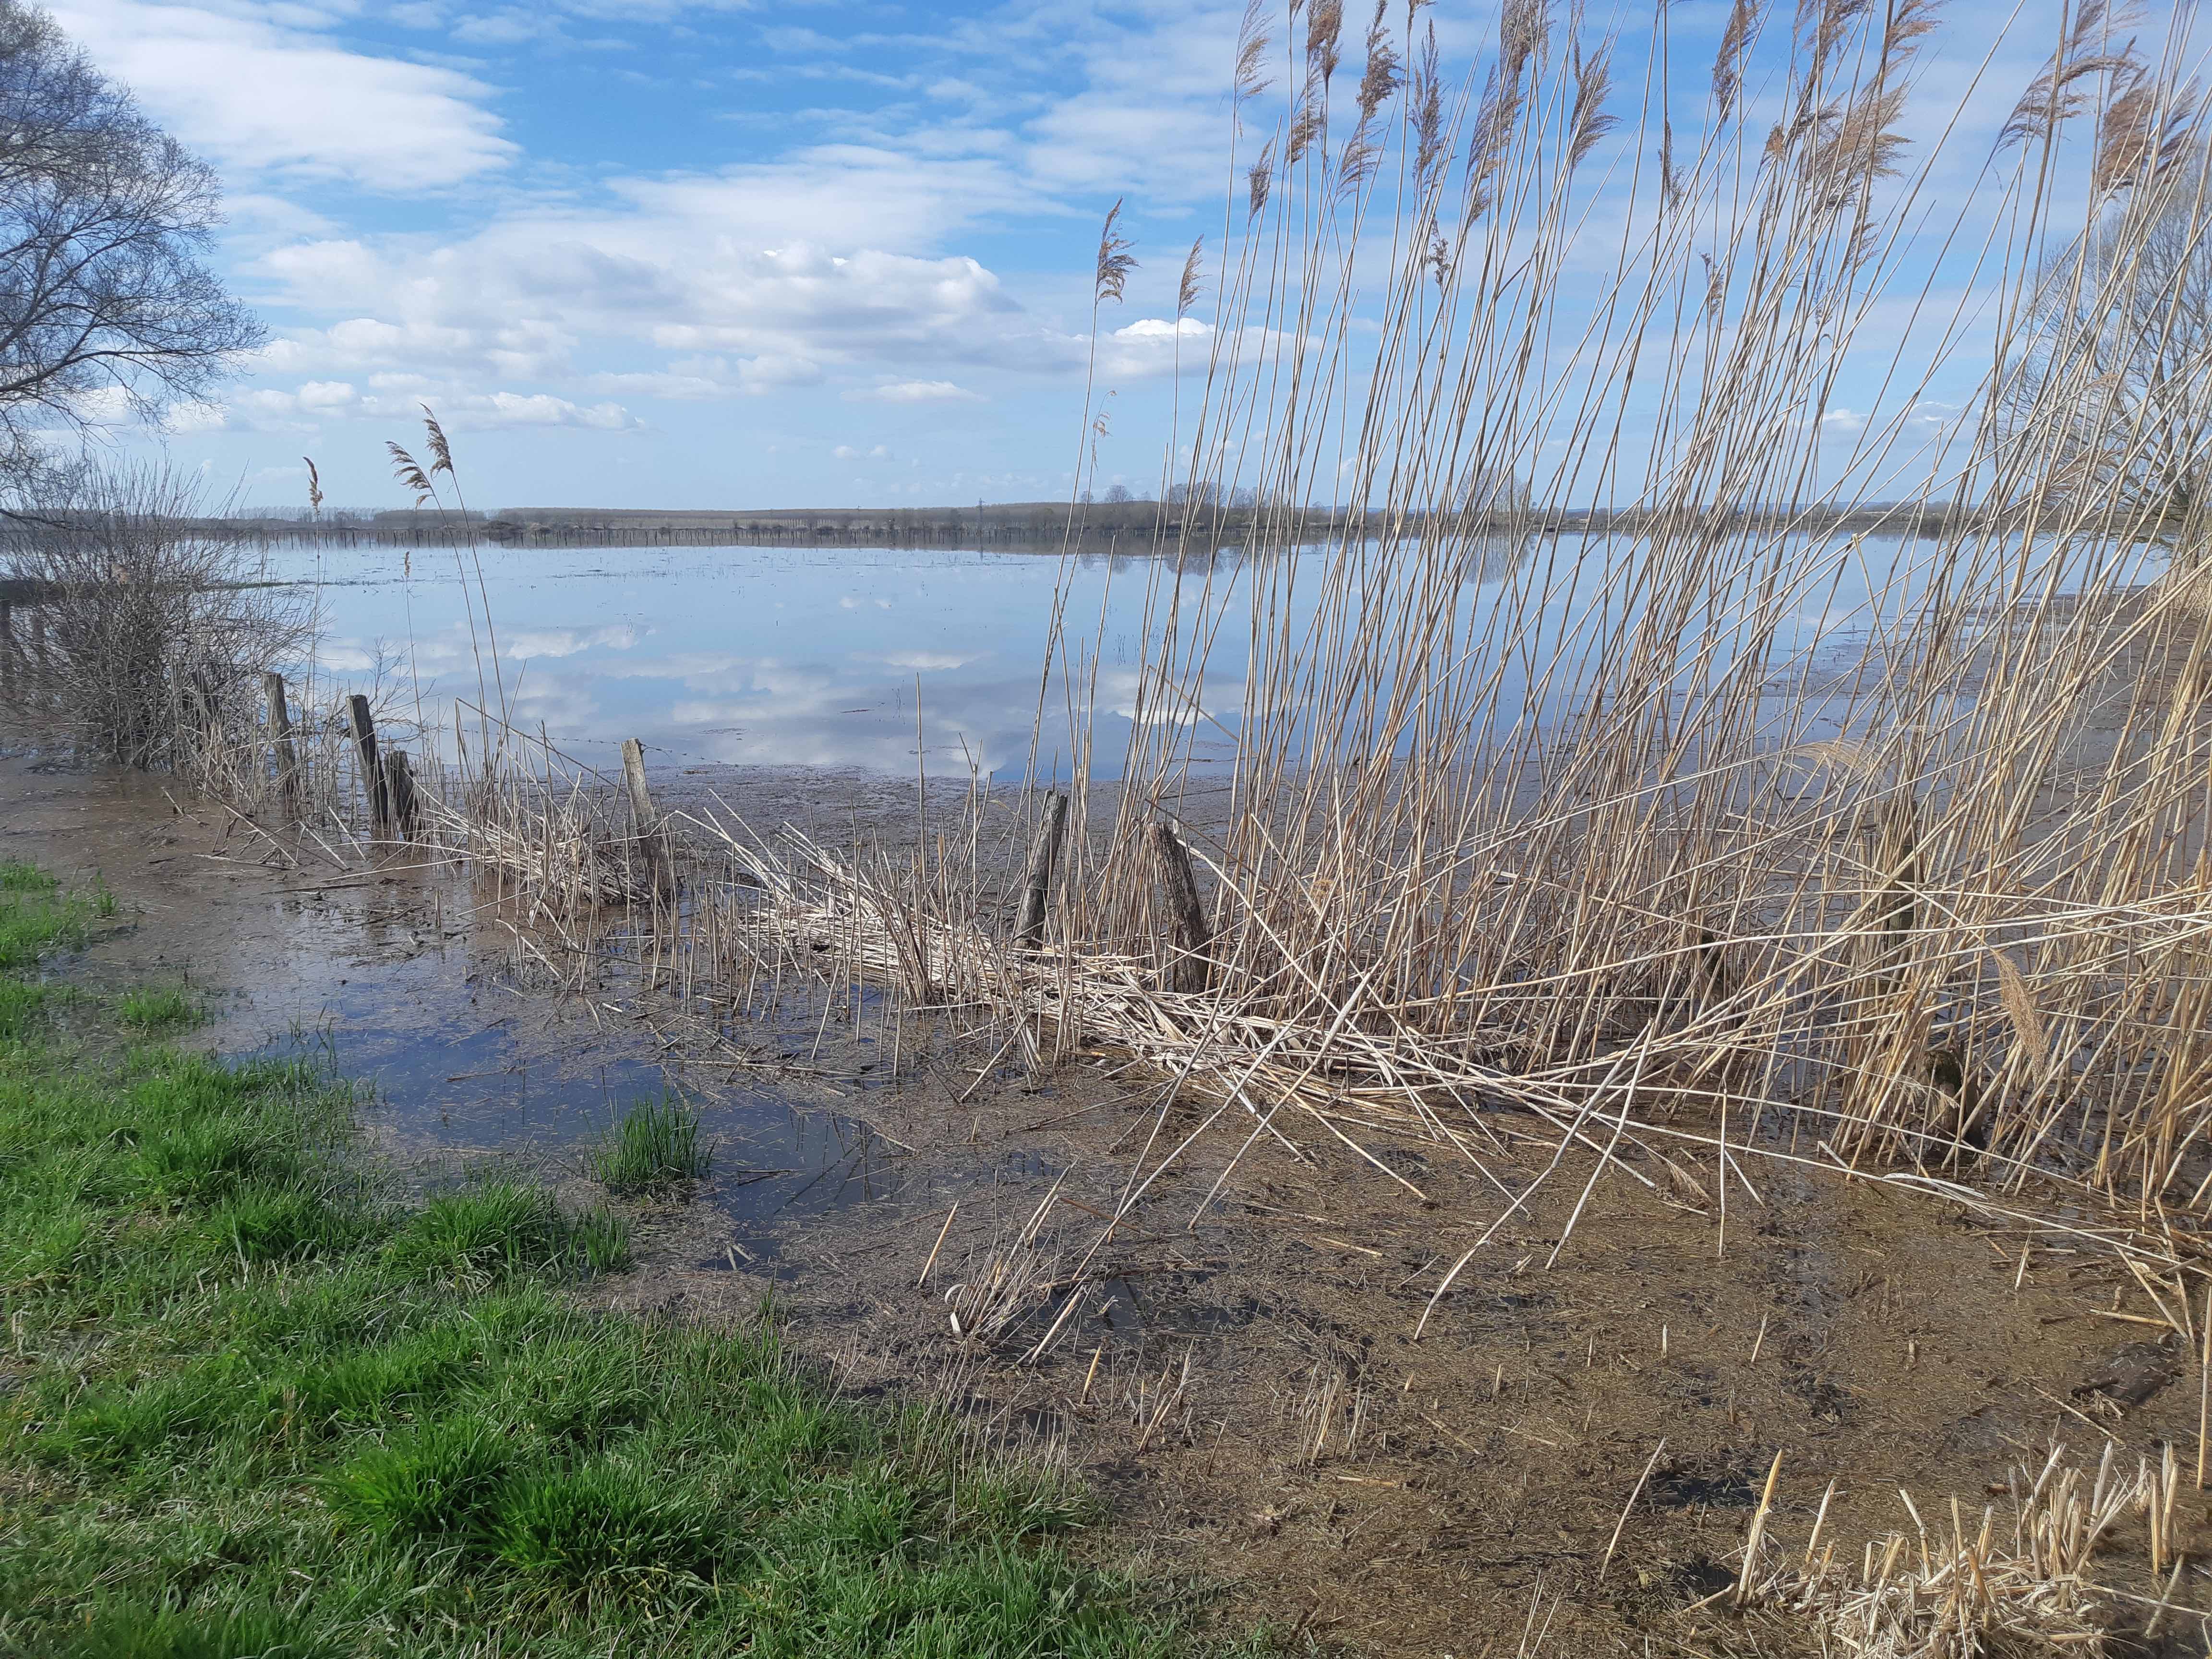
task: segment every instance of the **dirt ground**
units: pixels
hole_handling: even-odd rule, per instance
[[[221,1016],[198,1039],[235,1049],[284,1024],[326,1030],[343,1066],[376,1057],[416,1127],[451,1093],[462,1130],[390,1139],[397,1153],[550,1151],[575,1129],[557,1110],[479,1102],[462,1066],[412,1051],[497,1020],[509,1066],[538,1066],[550,1096],[611,1066],[722,1081],[797,1121],[840,1124],[832,1203],[818,1172],[775,1188],[744,1146],[690,1201],[640,1206],[641,1265],[595,1293],[687,1317],[750,1321],[770,1296],[795,1340],[855,1388],[947,1398],[986,1437],[1061,1455],[1103,1493],[1111,1514],[1087,1545],[1194,1596],[1224,1631],[1267,1621],[1291,1650],[1427,1656],[1820,1652],[1811,1626],[1723,1596],[1778,1451],[1770,1559],[1801,1553],[1832,1482],[1824,1534],[1848,1555],[1900,1529],[1960,1505],[1971,1532],[2018,1467],[2039,1468],[2054,1446],[2094,1467],[2110,1442],[2124,1468],[2169,1445],[2195,1469],[2202,1381],[2193,1353],[2123,1267],[2061,1230],[2001,1224],[1937,1200],[1746,1158],[1725,1203],[1694,1207],[1632,1158],[1597,1179],[1571,1158],[1502,1226],[1501,1214],[1549,1157],[1524,1141],[1480,1167],[1452,1150],[1376,1139],[1364,1158],[1316,1133],[1296,1149],[1218,1129],[1188,1149],[1109,1237],[1104,1215],[1198,1121],[1097,1061],[1029,1081],[956,1051],[908,1065],[897,1087],[846,1037],[817,1032],[805,1066],[776,1066],[776,1034],[738,1045],[672,1006],[618,1014],[611,1000],[533,993],[456,875],[322,867],[145,780],[43,770],[21,758],[0,763],[0,852],[108,882],[125,921],[65,972],[93,982],[185,973]],[[2177,1512],[2183,1568],[2162,1615],[2140,1524],[2124,1525],[2104,1559],[2114,1653],[2205,1654],[2212,1595],[2212,1496],[2190,1487]],[[1494,1228],[1427,1317],[1443,1272]]]

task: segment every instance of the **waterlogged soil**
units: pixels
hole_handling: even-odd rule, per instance
[[[1776,1610],[1729,1607],[1747,1530],[1779,1455],[1767,1565],[1797,1559],[1826,1495],[1825,1536],[1848,1556],[1921,1518],[1948,1537],[1953,1499],[1972,1533],[2014,1470],[2062,1448],[2075,1462],[2197,1455],[2200,1372],[2142,1285],[2063,1229],[2001,1223],[1939,1200],[1747,1158],[1721,1205],[1693,1206],[1634,1159],[1600,1176],[1571,1159],[1510,1219],[1499,1215],[1548,1156],[1516,1142],[1480,1165],[1446,1149],[1310,1137],[1201,1139],[1109,1231],[1104,1217],[1199,1121],[1097,1057],[1042,1077],[905,1026],[895,1084],[879,1023],[826,1016],[734,1036],[665,995],[553,990],[520,958],[505,901],[450,869],[340,865],[140,779],[62,770],[0,762],[0,853],[111,887],[118,919],[57,972],[94,992],[127,981],[186,981],[213,1018],[186,1040],[235,1052],[317,1044],[373,1085],[363,1122],[399,1164],[431,1180],[485,1157],[520,1160],[588,1194],[577,1158],[621,1102],[672,1086],[700,1107],[716,1146],[714,1173],[692,1191],[635,1206],[640,1266],[591,1294],[691,1319],[751,1321],[771,1298],[793,1336],[854,1389],[945,1398],[985,1437],[1066,1460],[1100,1492],[1110,1513],[1086,1547],[1126,1561],[1231,1632],[1266,1622],[1290,1650],[1372,1655],[1814,1654],[1817,1632]],[[2109,1652],[2204,1654],[2210,1647],[2212,1495],[2189,1491],[2176,1510],[2184,1566],[2160,1626],[2141,1522],[2124,1522],[2100,1570],[2121,1598]],[[1010,1271],[1022,1291],[1003,1329],[981,1333],[974,1288]],[[758,822],[809,811],[787,781],[746,802],[740,776],[724,793]],[[868,788],[848,779],[817,826],[859,811]]]

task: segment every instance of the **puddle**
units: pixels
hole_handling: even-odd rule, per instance
[[[362,1126],[403,1168],[445,1173],[475,1158],[495,1157],[556,1176],[566,1176],[630,1103],[674,1091],[699,1114],[714,1161],[692,1200],[714,1210],[756,1257],[773,1258],[775,1227],[896,1195],[905,1179],[900,1149],[861,1122],[776,1087],[674,1062],[650,1031],[605,1006],[518,983],[495,928],[447,926],[483,905],[464,876],[422,870],[282,871],[252,860],[251,846],[225,839],[216,811],[180,812],[155,780],[114,774],[44,771],[21,757],[0,763],[0,855],[29,859],[76,881],[99,874],[120,900],[118,922],[53,972],[94,990],[128,982],[185,983],[210,1018],[184,1041],[228,1054],[321,1057],[362,1085]]]

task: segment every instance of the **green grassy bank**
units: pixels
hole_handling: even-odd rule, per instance
[[[102,1656],[520,1655],[1166,1655],[1188,1646],[1125,1582],[1074,1562],[1054,1538],[1083,1517],[1081,1498],[1043,1471],[976,1459],[939,1415],[841,1399],[762,1328],[735,1334],[580,1310],[567,1287],[627,1260],[626,1229],[609,1212],[564,1213],[544,1191],[505,1182],[465,1185],[410,1206],[390,1200],[356,1147],[346,1085],[308,1064],[231,1064],[125,1042],[149,1022],[22,978],[42,948],[82,936],[100,910],[23,866],[0,869],[0,1653]]]

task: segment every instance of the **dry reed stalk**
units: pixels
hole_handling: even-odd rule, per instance
[[[1729,115],[1753,36],[1738,39],[1695,155],[1668,161],[1665,191],[1625,204],[1616,289],[1579,329],[1552,276],[1582,245],[1577,162],[1603,147],[1599,56],[1543,55],[1530,42],[1576,22],[1532,5],[1509,19],[1470,120],[1407,119],[1415,153],[1395,178],[1371,165],[1383,82],[1333,158],[1321,94],[1293,77],[1220,310],[1188,478],[1240,456],[1265,501],[1303,504],[1324,478],[1352,502],[1316,519],[1294,504],[1267,514],[1233,569],[1211,560],[1200,513],[1147,586],[1143,664],[1118,790],[1077,777],[1062,958],[1053,986],[971,966],[977,993],[1136,1057],[1199,1103],[1265,1124],[1399,1131],[1464,1148],[1481,1111],[1509,1104],[1612,1161],[1583,1124],[1632,1051],[1636,1101],[1605,1127],[1646,1162],[1662,1141],[1715,1149],[1719,1203],[1747,1158],[1784,1156],[1728,1128],[1783,1110],[1822,1149],[1805,1161],[1942,1193],[2014,1204],[2051,1179],[2090,1187],[2111,1204],[2204,1215],[2212,1091],[2191,1036],[2212,898],[2204,885],[2204,636],[2190,582],[2143,585],[2142,519],[2044,489],[2094,379],[2087,359],[2064,360],[2016,397],[2040,313],[2025,301],[2071,268],[2104,306],[2176,274],[2126,259],[2127,215],[2071,244],[2049,178],[2079,157],[2146,191],[2167,161],[2092,155],[2026,115],[2004,138],[2048,159],[1992,174],[1996,202],[2027,228],[1978,272],[2013,304],[1996,356],[2007,401],[1944,465],[1990,494],[1875,572],[1840,512],[1773,511],[1815,475],[1822,400],[1897,281],[1942,143],[1905,168],[1897,125],[1929,16],[1821,12],[1819,49],[1778,64],[1784,104],[1808,113],[1763,147]],[[1206,1000],[1145,994],[1131,974],[1157,924],[1143,815],[1185,797],[1215,641],[1241,624],[1249,637],[1229,816],[1217,826]],[[1863,577],[1866,649],[1838,675],[1796,642],[1792,618]],[[2186,94],[2126,52],[2130,131],[2187,114]],[[1639,352],[1657,354],[1657,436],[1640,474],[1623,441]],[[1891,361],[1921,385],[1957,319],[1909,316]],[[1917,463],[1895,421],[1858,441],[1851,477],[1870,480]],[[1060,643],[1077,726],[1095,729],[1095,661]],[[1562,515],[1592,490],[1613,495],[1620,530],[1587,535]],[[1353,328],[1361,259],[1383,271],[1376,336]],[[1450,199],[1437,158],[1458,146],[1472,194]],[[1570,455],[1548,477],[1534,467],[1547,441]],[[1528,475],[1528,504],[1485,481]]]
[[[2000,1533],[1993,1509],[1969,1526],[1955,1498],[1949,1504],[1949,1535],[1931,1532],[1908,1493],[1899,1493],[1914,1528],[1867,1544],[1856,1560],[1814,1540],[1800,1565],[1757,1577],[1743,1599],[1810,1622],[1830,1652],[1891,1659],[1967,1659],[2049,1644],[2071,1653],[2102,1654],[2114,1596],[2089,1575],[2092,1559],[2125,1518],[2140,1516],[2154,1540],[2169,1535],[2177,1469],[2145,1464],[2130,1478],[2116,1474],[2111,1445],[2094,1475],[2066,1462],[2063,1448],[2054,1448],[2039,1470],[2013,1471],[2009,1536]]]

